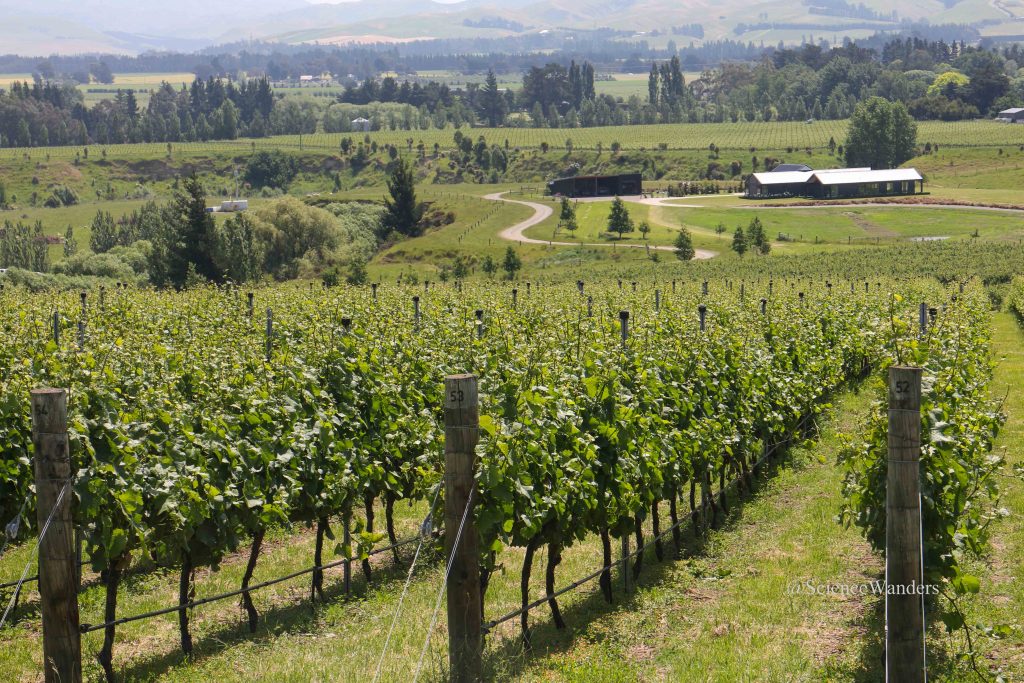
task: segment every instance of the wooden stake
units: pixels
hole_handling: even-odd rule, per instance
[[[886,678],[894,683],[923,683],[925,679],[924,600],[920,492],[921,368],[891,367],[889,373],[888,446],[886,516]]]
[[[450,680],[457,683],[474,683],[482,677],[482,598],[480,586],[479,538],[474,519],[472,495],[474,486],[475,448],[479,438],[479,417],[477,379],[473,374],[446,376],[445,387],[445,553],[450,559],[451,569],[447,581],[447,603]]]
[[[67,429],[67,390],[46,388],[31,391],[33,430],[35,484],[37,493],[37,520],[41,536],[39,544],[39,587],[43,637],[44,675],[46,683],[81,683],[81,649],[79,628],[78,575],[71,508],[73,496],[70,484],[72,477]],[[48,518],[50,523],[43,534]]]

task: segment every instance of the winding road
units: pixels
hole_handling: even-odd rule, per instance
[[[586,243],[543,240],[528,237],[524,235],[525,231],[541,223],[553,214],[553,208],[547,205],[528,201],[508,199],[504,197],[504,193],[495,193],[483,196],[485,199],[525,205],[535,212],[530,218],[502,230],[498,235],[501,239],[528,244],[568,246],[633,248],[644,249],[649,245],[609,243]],[[694,259],[710,259],[717,255],[717,252],[701,249],[696,249]],[[675,251],[674,246],[662,246],[650,245],[649,249],[661,251]]]

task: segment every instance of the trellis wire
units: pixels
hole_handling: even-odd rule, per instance
[[[418,680],[426,654],[428,650],[432,632],[436,622],[441,600],[445,592],[449,575],[451,570],[474,494],[476,488],[471,488],[450,555],[446,564],[446,569],[433,612],[430,624],[428,628],[424,644],[413,679],[413,683]]]
[[[416,550],[399,600],[378,662],[373,681],[375,683],[379,680],[385,656],[406,596],[412,579],[413,574],[423,543],[424,538],[427,534],[427,528],[433,514],[435,506],[442,486],[438,483],[428,514],[421,527],[420,540]]]
[[[2,627],[13,607],[32,562],[32,557],[38,549],[39,545],[47,532],[54,515],[71,483],[68,480],[61,489],[53,506],[41,530],[29,559],[24,568],[21,579],[17,582],[15,591],[2,617],[0,617],[0,629]]]
[[[83,634],[113,626],[151,618],[162,615],[181,611],[236,596],[246,592],[250,592],[283,582],[315,571],[330,569],[354,561],[351,557],[303,569],[284,576],[269,580],[244,588],[217,595],[191,601],[187,603],[127,617],[121,618],[95,625],[89,624],[82,624],[80,630]],[[418,536],[369,552],[367,556],[370,557],[396,549],[415,542]]]
[[[629,560],[645,551],[670,533],[684,524],[691,521],[697,514],[704,511],[705,506],[702,502],[701,508],[693,511],[683,517],[677,522],[643,545],[619,559],[552,593],[546,595],[520,608],[491,621],[485,622],[482,628],[485,635],[491,632],[495,627],[547,602],[579,587],[619,564]],[[761,456],[752,466],[752,470],[756,469],[761,466],[764,461],[776,453],[778,449],[791,443],[798,438],[794,436],[776,443]],[[803,433],[813,414],[805,417],[797,427],[797,433]],[[739,482],[739,477],[727,483],[726,488],[731,488]],[[724,490],[716,494],[720,500]]]

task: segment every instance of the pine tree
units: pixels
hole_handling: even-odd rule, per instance
[[[502,267],[505,272],[508,279],[513,279],[522,266],[522,261],[513,248],[514,247],[509,246],[506,251]]]
[[[675,253],[677,257],[682,260],[688,261],[693,259],[695,255],[695,250],[693,246],[691,234],[687,228],[682,227],[674,242]]]
[[[756,252],[762,254],[769,254],[771,246],[764,229],[763,225],[756,215],[751,221],[747,229],[746,238],[747,245]]]
[[[421,233],[420,221],[423,215],[423,207],[418,203],[415,192],[415,177],[413,169],[410,163],[405,159],[395,162],[387,181],[390,198],[385,200],[386,212],[383,217],[383,224],[389,230],[408,236],[415,236]]]
[[[747,241],[742,227],[737,227],[734,234],[731,248],[740,256],[742,257],[747,250]]]

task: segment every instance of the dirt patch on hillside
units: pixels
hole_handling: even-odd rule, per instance
[[[884,238],[898,237],[899,233],[883,227],[869,220],[859,213],[850,211],[846,211],[843,215],[849,217],[854,224],[868,235],[872,237],[886,237]]]

